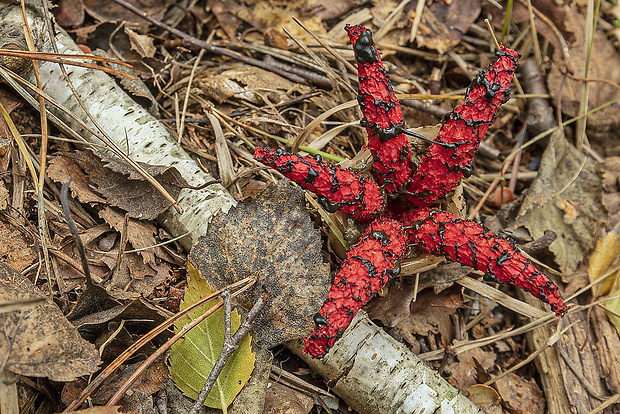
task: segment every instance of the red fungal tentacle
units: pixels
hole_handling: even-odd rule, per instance
[[[339,209],[358,220],[366,221],[372,219],[384,209],[385,203],[383,192],[373,180],[336,165],[323,162],[320,156],[313,157],[303,157],[297,154],[289,153],[279,149],[273,150],[260,147],[255,148],[254,158],[260,162],[275,169],[304,188],[318,195],[320,202],[327,211],[334,212]]]
[[[568,309],[561,297],[557,286],[534,267],[530,260],[523,256],[512,242],[498,236],[473,221],[460,219],[448,212],[426,208],[421,208],[414,211],[409,211],[401,215],[399,220],[405,228],[410,242],[416,244],[422,251],[437,255],[443,255],[447,260],[469,266],[481,271],[488,277],[502,283],[509,283],[529,292],[541,300],[548,303],[557,316],[563,316]]]
[[[356,245],[350,249],[344,262],[337,274],[323,306],[319,313],[314,318],[316,325],[314,330],[310,337],[305,340],[304,352],[315,358],[324,356],[331,347],[349,325],[355,315],[374,295],[377,291],[384,287],[388,280],[400,272],[399,262],[405,255],[407,248],[407,238],[403,228],[396,220],[378,219],[370,224]]]
[[[510,87],[519,56],[517,52],[501,46],[497,61],[476,76],[467,91],[465,100],[453,110],[441,128],[436,141],[450,145],[431,144],[428,150],[418,161],[418,167],[406,188],[407,192],[406,196],[413,206],[428,206],[443,198],[458,185],[465,172],[471,171],[471,164],[480,143],[496,115],[499,106],[509,99]]]
[[[361,123],[366,129],[369,137],[368,146],[374,157],[374,176],[378,183],[384,186],[387,193],[391,193],[397,190],[411,178],[411,150],[407,137],[402,131],[405,127],[399,103],[394,94],[391,83],[372,39],[371,31],[361,26],[347,26],[345,28],[353,45],[359,73],[359,92],[358,101],[364,117]]]

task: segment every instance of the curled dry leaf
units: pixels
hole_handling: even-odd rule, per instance
[[[56,305],[48,300],[42,304],[3,314],[0,320],[0,364],[10,371],[24,376],[45,377],[55,381],[71,381],[82,375],[87,375],[96,371],[100,362],[98,353],[95,347],[80,337],[75,327],[70,324]],[[43,293],[27,279],[6,264],[0,262],[0,301],[33,299],[43,297]]]
[[[208,232],[191,250],[190,260],[204,278],[218,289],[252,275],[258,279],[253,292],[254,297],[263,294],[263,289],[270,294],[269,301],[253,324],[254,339],[263,346],[269,348],[285,341],[306,336],[314,325],[312,317],[320,308],[331,282],[327,265],[323,263],[321,252],[321,240],[318,232],[314,227],[305,208],[303,191],[281,181],[277,186],[271,186],[256,198],[242,203],[225,215],[219,215],[214,219]],[[255,300],[250,296],[242,299],[241,304],[249,309]]]
[[[77,151],[58,155],[50,163],[50,177],[57,182],[64,182],[68,178],[76,177],[75,183],[71,183],[70,188],[73,194],[82,202],[104,202],[121,208],[129,213],[131,217],[143,220],[153,220],[170,207],[170,203],[150,184],[145,181],[131,166],[119,159],[104,156],[100,159],[97,155],[87,151]],[[175,168],[166,166],[142,164],[143,168],[161,183],[174,198],[178,197],[181,188],[187,184]]]

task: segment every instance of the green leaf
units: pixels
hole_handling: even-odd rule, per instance
[[[170,374],[177,387],[188,397],[196,399],[212,369],[222,349],[224,337],[224,311],[223,306],[191,330],[179,341],[172,347],[170,359]],[[247,334],[240,343],[239,347],[227,362],[215,383],[205,402],[205,406],[221,409],[226,413],[226,409],[232,402],[249,378],[255,364],[255,356],[251,349],[251,337]],[[201,298],[213,292],[213,288],[199,275],[197,270],[190,265],[188,271],[188,282],[180,309],[184,309]],[[222,300],[217,297],[189,314],[195,319]],[[234,309],[231,316],[231,335],[240,327],[240,316]],[[186,324],[190,322],[189,318],[183,318],[174,325],[177,332]]]

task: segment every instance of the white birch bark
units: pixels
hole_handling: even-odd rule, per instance
[[[484,413],[479,408],[406,347],[370,321],[364,311],[360,311],[341,337],[322,360],[314,359],[302,353],[301,342],[291,342],[286,345],[303,359],[314,371],[319,373],[326,379],[331,390],[340,396],[355,410],[363,414],[395,413],[400,414],[443,413]]]

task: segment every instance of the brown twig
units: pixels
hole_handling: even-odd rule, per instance
[[[254,320],[258,315],[262,309],[268,296],[267,294],[263,294],[256,302],[251,309],[246,318],[234,335],[231,336],[231,317],[232,307],[230,291],[227,289],[222,294],[224,301],[225,318],[224,335],[224,343],[220,354],[217,359],[211,372],[198,396],[194,405],[188,414],[198,414],[204,403],[214,384],[229,358],[238,347],[240,342],[249,331]]]

